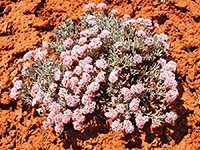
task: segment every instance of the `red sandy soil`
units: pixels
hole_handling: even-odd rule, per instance
[[[89,122],[88,126],[83,133],[74,131],[70,125],[66,127],[65,132],[60,135],[51,130],[44,130],[41,123],[46,119],[38,115],[34,108],[26,105],[20,100],[12,100],[9,96],[9,92],[12,87],[12,79],[20,72],[20,68],[15,62],[24,55],[27,51],[32,50],[41,45],[42,41],[50,39],[53,29],[59,25],[70,16],[73,20],[77,20],[79,15],[84,15],[83,6],[88,3],[83,0],[1,0],[0,3],[0,149],[4,150],[9,149],[104,149],[152,149],[195,150],[200,149],[200,112],[198,94],[200,95],[200,38],[200,0],[166,0],[165,5],[158,0],[109,0],[105,1],[99,0],[89,1],[97,4],[103,2],[107,4],[108,9],[117,9],[120,17],[124,14],[129,14],[134,18],[142,17],[154,20],[160,24],[160,29],[156,32],[168,34],[172,45],[171,51],[169,55],[169,58],[177,62],[177,77],[180,95],[175,103],[177,112],[179,116],[175,126],[170,126],[166,125],[162,128],[153,132],[147,124],[144,129],[134,132],[134,134],[124,137],[122,133],[112,133],[108,126],[108,122],[103,119],[101,115],[97,115]]]

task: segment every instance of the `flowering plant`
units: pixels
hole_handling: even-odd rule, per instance
[[[11,90],[10,97],[15,99],[19,98],[23,99],[28,103],[36,107],[39,114],[47,115],[47,120],[43,122],[43,126],[46,130],[52,126],[56,132],[62,133],[64,129],[64,124],[72,123],[75,130],[81,130],[86,127],[86,117],[98,109],[102,110],[105,116],[113,120],[111,127],[113,131],[118,131],[122,130],[127,134],[132,133],[135,127],[142,129],[146,122],[150,122],[154,128],[160,126],[165,123],[174,124],[177,118],[176,112],[171,109],[173,102],[178,97],[177,83],[175,79],[176,63],[173,61],[166,62],[163,58],[169,49],[168,37],[164,34],[156,34],[152,31],[159,26],[148,19],[138,18],[137,20],[133,19],[126,13],[121,19],[116,19],[117,10],[112,10],[109,14],[106,4],[98,4],[95,9],[95,3],[90,3],[83,8],[86,12],[86,16],[79,16],[81,26],[75,25],[72,19],[68,19],[53,31],[53,35],[56,40],[49,42],[43,41],[42,47],[28,52],[16,62],[22,65],[22,77],[14,77],[13,82],[14,86]],[[96,8],[100,9],[101,13],[94,12]]]

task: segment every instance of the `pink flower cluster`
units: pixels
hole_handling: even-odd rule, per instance
[[[60,70],[61,69],[55,68],[52,72],[56,73],[54,75],[55,81],[59,81],[61,77],[62,73]]]
[[[139,54],[135,54],[133,58],[133,61],[136,63],[142,63],[143,61],[142,62],[142,58]]]
[[[171,112],[167,112],[163,117],[165,118],[165,122],[169,123],[170,124],[174,124],[178,117],[176,113],[173,111],[169,111]]]
[[[96,66],[100,69],[104,69],[104,71],[107,67],[107,63],[106,60],[102,59],[98,59],[96,62]]]
[[[41,50],[41,48],[35,48],[37,49],[27,52],[23,57],[24,61],[30,60],[33,56]]]
[[[138,37],[145,37],[146,35],[146,33],[141,30],[139,30],[135,32],[135,35]]]
[[[18,90],[22,88],[22,80],[19,80],[19,77],[15,77],[12,81],[14,85],[12,89],[11,88],[10,97],[16,100],[17,99],[19,94]]]
[[[166,93],[166,98],[163,100],[166,101],[168,103],[172,103],[177,97],[179,94],[178,90],[176,89],[177,85],[178,85],[176,80],[175,78],[175,74],[173,72],[177,71],[176,70],[177,65],[176,64],[174,61],[170,61],[167,63],[166,64],[166,60],[162,59],[159,59],[158,62],[162,67],[160,75],[160,79],[164,80],[164,84],[167,88],[171,89]]]
[[[107,30],[103,30],[98,36],[99,39],[104,39],[102,38],[110,37],[111,36],[111,32]]]
[[[136,84],[138,85],[133,85],[132,84],[131,89],[124,87],[121,89],[121,92],[124,97],[124,100],[130,100],[132,98],[132,94],[136,94],[134,93],[140,94],[145,90],[143,85],[141,84]]]
[[[130,134],[134,132],[134,126],[130,120],[125,120],[121,123],[120,124],[120,120],[116,120],[112,123],[111,127],[113,131],[123,131],[123,129],[126,134]]]
[[[136,26],[137,22],[135,19],[130,19],[127,21],[123,22],[122,26],[123,24],[123,27],[128,27],[129,25],[134,26]]]
[[[95,4],[93,3],[89,3],[89,4],[84,6],[83,9],[84,11],[88,11],[95,7]]]
[[[65,48],[69,48],[72,44],[73,40],[71,38],[67,38],[63,43],[63,45]]]
[[[144,42],[145,44],[149,46],[153,44],[154,42],[154,38],[150,37],[147,37]]]
[[[119,12],[115,9],[113,9],[113,11],[112,9],[110,13],[114,15],[115,15]]]
[[[129,14],[124,14],[123,18],[128,20],[132,18],[131,17]]]
[[[30,66],[31,65],[27,62],[25,63],[23,63],[22,74],[26,74],[27,71]]]
[[[104,3],[100,3],[102,4],[99,4],[95,7],[98,8],[103,11],[103,10],[107,9],[107,5]]]
[[[101,38],[93,38],[89,44],[89,46],[90,50],[94,50],[101,47],[102,43],[100,39]]]
[[[45,60],[47,55],[47,51],[46,50],[44,51],[40,51],[35,54],[34,61],[40,60],[43,61]]]

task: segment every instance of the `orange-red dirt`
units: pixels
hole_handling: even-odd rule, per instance
[[[177,112],[179,117],[175,126],[170,126],[166,125],[162,128],[155,131],[152,131],[147,124],[143,130],[135,131],[134,134],[124,137],[122,133],[112,133],[108,127],[109,121],[105,121],[98,113],[89,123],[87,128],[82,133],[74,131],[70,125],[67,126],[64,133],[60,135],[54,132],[53,129],[47,130],[43,129],[42,124],[45,118],[38,115],[34,108],[26,105],[20,100],[12,100],[9,96],[9,92],[12,87],[12,79],[20,72],[20,68],[15,62],[24,55],[27,51],[32,50],[41,45],[42,41],[50,39],[53,29],[59,25],[70,16],[73,20],[77,20],[79,15],[84,15],[83,6],[89,2],[82,0],[1,0],[0,3],[0,150],[13,149],[107,149],[150,149],[195,150],[200,149],[200,99],[197,97],[200,96],[200,4],[200,0],[166,0],[165,4],[157,0],[109,0],[105,1],[101,0],[88,1],[97,4],[102,2],[106,3],[109,9],[117,9],[120,17],[124,14],[129,14],[135,18],[141,17],[151,19],[159,23],[161,28],[156,32],[168,34],[170,40],[172,44],[169,58],[177,62],[177,77],[180,95],[175,103]]]

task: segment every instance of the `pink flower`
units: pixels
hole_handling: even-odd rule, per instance
[[[123,115],[123,117],[127,120],[131,119],[130,113],[129,112],[125,112]]]
[[[48,108],[50,105],[53,101],[50,94],[49,93],[45,93],[45,95],[43,99],[43,102]]]
[[[74,95],[74,96],[66,94],[65,96],[65,100],[66,100],[68,106],[71,107],[75,107],[80,101],[80,100],[79,96]]]
[[[96,33],[100,30],[99,29],[98,25],[93,25],[95,26],[91,26],[93,27],[89,29],[89,32],[92,34],[90,35],[94,34],[98,34]]]
[[[70,82],[68,78],[63,78],[62,82],[61,82],[63,86],[67,88]]]
[[[125,100],[130,100],[132,96],[131,91],[131,90],[125,87],[124,86],[121,90],[122,95],[123,93],[124,99]]]
[[[23,63],[23,59],[19,59],[19,61],[18,59],[16,63],[18,64],[22,64]]]
[[[161,58],[157,61],[159,65],[160,64],[163,68],[166,64],[166,60],[162,58]]]
[[[100,3],[102,4],[99,4],[95,7],[98,8],[103,11],[103,10],[107,9],[107,7],[105,3]]]
[[[163,80],[164,80],[168,77],[172,77],[175,78],[175,74],[170,71],[163,71],[162,73],[161,71],[159,78]]]
[[[140,99],[139,98],[135,98],[130,102],[129,107],[129,109],[134,112],[138,110],[139,108],[140,103]]]
[[[136,85],[132,85],[131,88],[131,93],[134,94],[135,94],[137,90],[137,86]]]
[[[88,57],[85,57],[83,61],[86,63],[83,65],[87,64],[91,64],[93,60],[90,56],[86,56]],[[81,65],[80,64],[80,66],[81,66]],[[82,65],[82,67],[83,67],[83,66]]]
[[[144,19],[144,21],[143,21],[145,26],[152,26],[152,21],[149,19]]]
[[[129,22],[127,21],[126,21],[122,23],[123,28],[124,27],[128,27],[129,26]]]
[[[27,61],[26,63],[23,63],[22,74],[27,74],[25,73],[29,70],[27,69],[30,68],[30,65]]]
[[[158,23],[154,23],[154,27],[157,28],[159,28],[159,24]]]
[[[164,71],[168,71],[175,72],[176,70],[177,65],[176,62],[172,61],[170,61],[164,66],[163,66],[162,70]]]
[[[89,29],[86,29],[80,32],[80,34],[81,37],[86,37],[87,38],[91,36],[92,34]]]
[[[100,34],[101,35],[98,35],[99,40],[100,39],[108,37],[111,35],[111,32],[107,30],[103,30]]]
[[[34,98],[36,95],[39,89],[39,86],[36,84],[32,87],[31,92],[31,96]]]
[[[69,80],[70,86],[70,87],[73,91],[73,88],[71,88],[75,86],[78,85],[79,80],[78,77],[73,77]]]
[[[54,130],[59,133],[62,133],[64,130],[64,124],[63,123],[59,123],[55,125]]]
[[[147,37],[144,42],[145,44],[149,46],[153,44],[154,43],[154,39],[151,37]]]
[[[119,120],[115,120],[112,124],[111,126],[112,130],[116,132],[119,131],[123,130],[123,127],[122,122],[121,124]]]
[[[144,26],[144,18],[138,18],[137,21],[138,24],[139,22],[141,26]]]
[[[129,21],[128,19],[128,24],[133,25],[131,26],[136,26],[137,22],[135,19],[130,19]]]
[[[94,50],[101,47],[102,43],[99,38],[93,38],[89,44],[89,48],[92,50]]]
[[[82,79],[83,81],[88,82],[92,79],[91,78],[90,74],[89,74],[85,72],[83,72]]]
[[[135,35],[138,37],[142,36],[143,37],[147,36],[146,35],[145,32],[141,31],[143,30],[139,30],[135,32]]]
[[[115,43],[114,46],[116,49],[119,49],[122,45],[123,44],[119,41]]]
[[[164,114],[165,122],[171,124],[171,125],[174,124],[178,117],[177,115],[174,111],[170,111],[170,112],[165,114],[165,116]]]
[[[69,48],[72,44],[73,40],[71,38],[67,38],[63,43],[63,45],[65,48]]]
[[[155,118],[153,119],[152,120],[152,127],[155,127],[153,128],[158,127],[161,125],[161,124],[159,120]]]
[[[115,110],[119,113],[123,114],[126,108],[125,108],[124,104],[118,104],[117,103],[116,108]]]
[[[95,19],[96,17],[93,15],[88,15],[86,21],[87,22],[88,22]]]
[[[61,69],[55,68],[52,72],[56,73],[54,75],[55,81],[56,81],[60,80],[62,73],[60,70]]]
[[[88,5],[84,5],[83,10],[85,11],[89,11],[90,10],[90,6]]]
[[[36,53],[34,59],[34,61],[40,60],[43,61],[46,59],[47,51],[45,50],[46,51],[38,52]]]
[[[93,102],[89,104],[84,106],[83,110],[84,114],[89,114],[93,113],[96,107],[96,102]]]
[[[144,86],[141,84],[137,84],[136,87],[135,91],[137,94],[141,94],[144,90]]]
[[[92,65],[86,64],[83,69],[83,71],[87,73],[91,73],[95,71],[97,69]]]
[[[109,118],[113,120],[117,117],[118,113],[116,110],[112,109],[110,109],[109,112],[105,112],[104,116],[105,114],[105,117]]]
[[[114,15],[115,15],[119,12],[115,9],[113,9],[113,11],[112,9],[110,13]]]
[[[10,97],[16,100],[18,98],[19,92],[16,90],[18,89],[12,88],[10,93]]]
[[[171,89],[173,90],[169,90],[166,94],[165,102],[166,101],[167,103],[171,103],[175,101],[173,100],[177,100],[176,99],[179,94],[177,89]]]
[[[124,14],[123,18],[129,20],[127,19],[131,19],[131,16],[128,14]]]
[[[49,122],[45,121],[43,123],[43,128],[47,130],[48,129],[52,126],[51,125]]]
[[[15,77],[12,81],[14,84],[18,79],[19,81],[19,77]]]
[[[51,112],[55,113],[55,115],[59,113],[60,113],[61,109],[61,105],[58,103],[54,101],[54,102],[51,103],[49,107]]]
[[[135,132],[134,131],[134,126],[130,120],[124,120],[123,123],[123,129],[127,135],[128,134]]]
[[[47,82],[44,78],[41,82],[41,84],[45,85]]]
[[[23,57],[24,61],[30,60],[31,58],[31,56],[32,58],[35,53],[35,51],[30,51],[26,53]]]
[[[107,63],[106,60],[102,59],[98,59],[96,62],[96,66],[100,69],[104,69],[104,71],[107,67]]]
[[[102,71],[100,72],[99,72],[95,79],[95,81],[99,83],[104,82],[105,82],[105,75],[103,75],[107,73]]]
[[[81,37],[79,40],[79,44],[82,45],[86,43],[87,42],[87,38],[85,37]]]
[[[77,75],[81,75],[82,71],[82,67],[80,66],[76,66],[74,70],[74,73]]]
[[[72,117],[72,113],[71,110],[67,109],[68,110],[65,110],[63,115],[62,116],[62,122],[66,124],[68,124],[70,121]]]
[[[92,102],[92,101],[91,97],[88,95],[84,94],[81,101],[83,103],[81,104],[88,105]]]
[[[60,97],[60,98],[64,98],[67,93],[67,90],[64,88],[60,88],[58,94]]]
[[[111,83],[115,83],[118,79],[118,72],[116,71],[112,71],[109,76],[109,80]]]
[[[168,40],[168,36],[165,34],[156,34],[155,36],[158,40],[159,41],[162,43],[163,42],[167,41]]]
[[[55,83],[51,83],[50,86],[51,91],[54,92],[55,92],[58,85]]]
[[[111,97],[111,103],[113,107],[116,103],[117,101],[117,98],[115,97]]]
[[[137,115],[135,119],[136,123],[136,126],[140,129],[142,129],[144,126],[147,121],[148,123],[149,118],[147,116]]]
[[[73,63],[73,61],[71,57],[71,56],[66,56],[64,60],[62,61],[63,65],[68,66],[66,67],[70,67]]]
[[[48,42],[47,41],[43,41],[42,43],[42,47],[46,49],[50,48],[49,47]]]
[[[81,109],[76,108],[78,109],[74,110],[72,117],[72,120],[75,122],[83,123],[85,120],[85,116],[83,114],[83,110]]]
[[[142,58],[139,54],[135,54],[133,58],[133,61],[136,63],[142,63],[143,61],[142,62]]]
[[[86,125],[82,123],[76,121],[72,123],[74,128],[74,130],[80,131],[84,128],[85,128]]]
[[[18,80],[14,82],[14,87],[12,88],[16,88],[14,89],[18,90],[22,88],[22,80]]]
[[[88,84],[87,90],[88,90],[94,93],[95,92],[99,90],[100,84],[97,82],[92,82],[89,86]]]
[[[167,77],[164,82],[164,85],[168,88],[172,88],[172,89],[176,88],[178,84],[177,83],[177,82],[174,77]]]
[[[89,3],[88,5],[84,5],[83,10],[85,11],[89,11],[90,9],[95,7],[95,4],[93,3]]]
[[[97,24],[96,20],[89,20],[88,23],[89,24],[92,26],[98,25]]]
[[[66,71],[64,75],[64,78],[68,79],[72,77],[72,72],[70,71]]]

